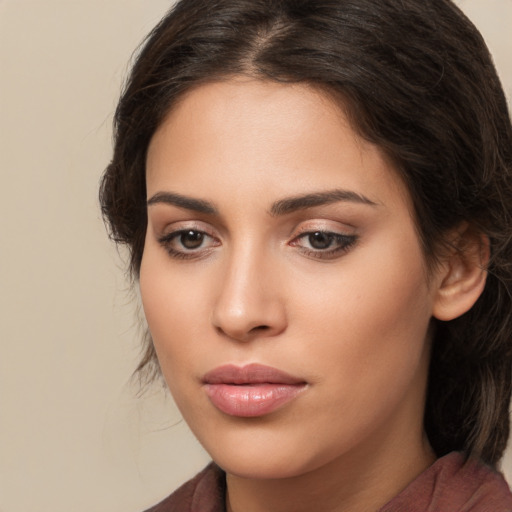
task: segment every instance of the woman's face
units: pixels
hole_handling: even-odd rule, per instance
[[[271,478],[294,476],[341,462],[364,460],[382,454],[387,457],[406,452],[416,455],[421,450],[424,397],[429,354],[427,336],[435,294],[427,283],[425,266],[406,191],[391,164],[376,147],[357,136],[338,107],[326,96],[305,85],[288,85],[240,79],[199,86],[182,99],[164,121],[151,141],[147,161],[148,227],[140,275],[141,298],[162,371],[185,420],[216,462],[228,472],[246,477]]]

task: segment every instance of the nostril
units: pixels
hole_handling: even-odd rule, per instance
[[[216,326],[215,328],[218,334],[223,335],[227,335],[228,337],[242,341],[248,341],[258,336],[258,333],[265,333],[271,330],[271,327],[267,325],[259,325],[252,328],[247,331],[241,332],[237,332],[233,330],[229,331],[224,329],[220,326]]]
[[[261,326],[257,326],[251,329],[250,332],[259,331],[261,331],[268,330],[270,327],[266,325],[259,325]]]

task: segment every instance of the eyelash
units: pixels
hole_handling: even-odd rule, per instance
[[[335,248],[329,250],[319,249],[309,249],[301,246],[301,252],[309,257],[320,259],[334,259],[349,251],[359,238],[355,235],[348,235],[325,230],[314,230],[312,231],[306,231],[297,236],[290,244],[293,246],[299,246],[299,240],[308,239],[311,246],[311,236],[320,235],[328,238],[330,243],[335,242]]]
[[[329,260],[337,257],[349,251],[359,238],[355,235],[348,235],[325,230],[311,230],[302,232],[289,243],[292,247],[298,247],[303,254],[312,258]],[[158,242],[167,252],[171,258],[181,260],[198,259],[208,254],[212,248],[220,245],[220,242],[214,237],[203,230],[192,228],[188,228],[175,231],[158,238]],[[323,249],[308,248],[300,245],[301,240],[308,239],[311,246],[312,236],[321,236],[326,237],[329,243],[328,248],[332,243],[336,244],[334,248],[329,250]],[[188,234],[193,234],[202,238],[199,247],[192,249],[183,247],[183,240],[179,240],[182,236]],[[183,249],[176,249],[172,244],[177,240],[182,245]],[[205,248],[203,246],[204,241],[210,239],[214,243]]]
[[[211,248],[218,246],[220,243],[212,236],[207,233],[203,230],[192,228],[188,228],[175,231],[158,238],[158,241],[164,248],[172,258],[185,260],[199,258],[207,254]],[[203,243],[202,241],[201,244],[196,250],[184,248],[181,250],[175,249],[172,245],[174,241],[178,239],[179,244],[179,240],[183,235],[192,233],[201,236],[205,239],[210,239],[216,242],[211,246],[206,249],[202,247]]]

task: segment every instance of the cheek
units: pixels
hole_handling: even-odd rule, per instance
[[[209,316],[205,306],[205,291],[203,275],[203,287],[198,287],[196,282],[185,272],[170,271],[168,258],[164,252],[150,247],[145,251],[141,266],[139,283],[144,312],[162,371],[166,380],[171,388],[171,376],[175,378],[180,375],[190,375],[194,371],[192,366],[196,353],[200,353],[200,343],[204,338],[204,318]]]
[[[322,368],[323,375],[338,381],[341,390],[347,389],[369,399],[377,393],[387,393],[394,386],[403,390],[414,377],[424,353],[426,335],[431,315],[431,302],[420,251],[413,243],[391,245],[377,244],[374,252],[369,246],[355,257],[347,257],[338,272],[333,272],[313,281],[300,283],[302,289],[314,289],[315,293],[299,295],[298,290],[292,293],[302,297],[299,309],[303,314],[298,316],[302,331],[308,331],[309,361],[315,361],[314,367]]]

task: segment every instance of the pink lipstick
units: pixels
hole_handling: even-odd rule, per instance
[[[204,388],[208,397],[215,407],[228,415],[242,417],[256,417],[268,414],[278,409],[295,398],[301,392],[307,387],[306,382],[274,368],[257,364],[251,364],[243,367],[232,365],[221,366],[207,373],[203,378]]]

